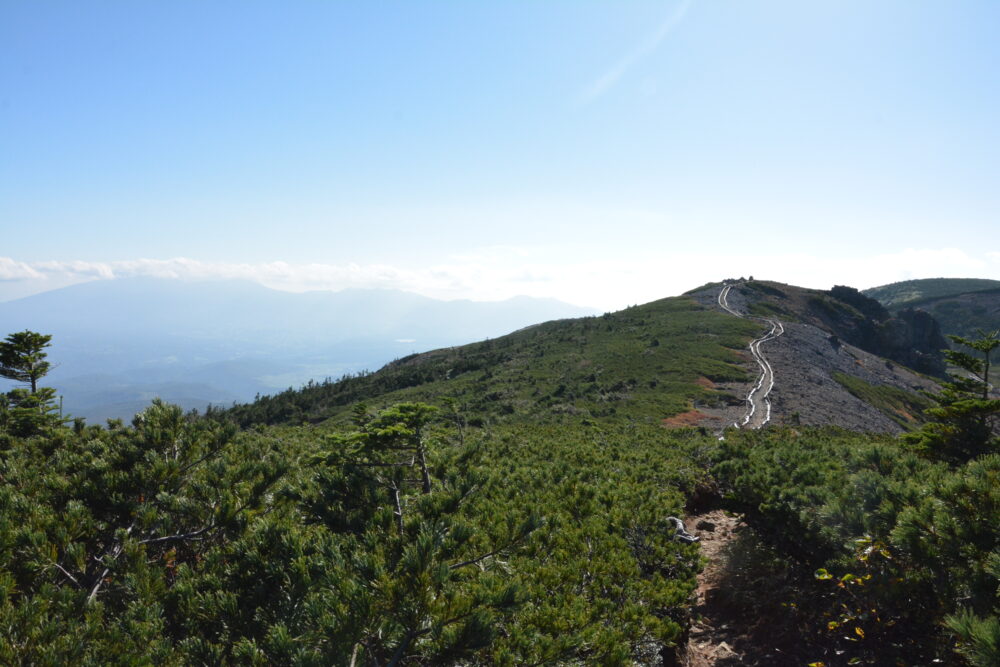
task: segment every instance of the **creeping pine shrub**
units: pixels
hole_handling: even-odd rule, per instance
[[[734,434],[719,446],[714,472],[730,500],[744,510],[771,540],[792,557],[817,568],[818,582],[831,587],[824,632],[845,645],[843,650],[862,661],[894,660],[913,665],[948,656],[952,650],[949,629],[959,637],[968,656],[988,654],[998,608],[996,555],[1000,550],[1000,456],[990,454],[958,466],[917,456],[907,445],[888,437],[862,435],[826,429]]]

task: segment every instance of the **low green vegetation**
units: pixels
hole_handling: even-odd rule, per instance
[[[785,322],[794,321],[796,320],[795,316],[787,310],[775,304],[764,302],[755,302],[748,308],[748,312],[752,315],[762,317],[778,318]]]
[[[974,341],[955,339],[970,352],[948,352],[949,360],[962,368],[926,412],[931,421],[899,439],[833,430],[750,432],[727,438],[716,451],[713,472],[732,506],[744,512],[790,562],[815,568],[815,583],[798,591],[813,603],[801,611],[803,624],[828,638],[814,644],[819,656],[840,655],[837,664],[925,664],[955,661],[954,649],[981,667],[1000,664],[1000,529],[1000,438],[997,434],[1000,400],[990,398],[986,378],[990,350],[1000,345],[996,331]],[[875,396],[891,406],[895,396]]]
[[[723,591],[746,610],[747,624],[781,625],[790,653],[814,664],[998,664],[1000,639],[1000,446],[996,434],[1000,406],[983,382],[996,335],[961,342],[969,351],[949,355],[961,370],[926,412],[929,420],[903,439],[822,428],[727,431],[723,440],[701,429],[665,429],[660,420],[718,394],[699,379],[745,378],[735,353],[760,326],[677,298],[599,318],[549,323],[484,343],[400,360],[381,372],[321,384],[202,417],[156,401],[127,425],[112,420],[105,428],[59,418],[42,386],[47,337],[9,338],[4,373],[32,386],[7,393],[0,407],[0,662],[25,664],[496,665],[551,664],[644,664],[671,658],[692,620],[692,597],[701,563],[698,545],[675,540],[669,517],[684,516],[685,504],[715,502],[745,513],[757,540],[737,542],[730,556],[733,590]],[[844,386],[887,410],[917,410],[917,399],[840,377]],[[28,361],[39,372],[24,378]]]
[[[668,646],[680,639],[700,563],[697,546],[674,542],[667,516],[681,514],[685,492],[698,482],[686,453],[701,436],[667,438],[658,426],[505,428],[486,430],[457,425],[426,406],[406,403],[362,418],[353,429],[327,437],[303,428],[242,432],[208,420],[187,418],[175,407],[154,403],[130,427],[55,429],[28,439],[4,437],[0,471],[0,660],[6,663],[111,664],[122,658],[158,664],[349,664],[453,663],[522,665],[543,662],[629,663],[638,645]]]
[[[854,396],[877,408],[906,430],[910,430],[920,425],[923,421],[923,412],[935,403],[925,396],[891,386],[871,384],[859,378],[840,372],[833,372],[832,377]]]
[[[332,665],[626,663],[673,648],[683,635],[700,560],[697,546],[675,541],[667,517],[681,514],[685,497],[707,474],[690,456],[713,440],[696,432],[669,433],[650,420],[624,419],[612,424],[561,420],[537,424],[488,422],[446,400],[438,407],[404,401],[379,410],[356,404],[339,428],[259,425],[239,432],[230,421],[182,414],[179,408],[155,402],[128,426],[113,421],[105,428],[49,419],[21,428],[6,404],[0,411],[0,662],[26,664],[297,664]]]
[[[857,659],[859,664],[929,664],[935,660],[953,661],[952,644],[943,624],[951,618],[996,614],[998,580],[992,564],[1000,547],[1000,536],[994,523],[1000,514],[1000,459],[995,453],[955,468],[922,458],[895,440],[835,431],[773,431],[728,438],[719,450],[714,471],[734,509],[745,511],[753,524],[777,547],[789,564],[816,570],[817,582],[803,585],[798,601],[803,624],[811,628],[817,661],[841,651],[842,660],[828,664],[847,664],[847,659]],[[962,638],[970,647],[993,641],[989,636],[970,634]]]
[[[739,352],[762,325],[702,307],[687,298],[671,298],[597,317],[555,321],[531,327],[494,340],[417,355],[394,362],[378,372],[308,386],[300,391],[291,390],[230,409],[226,415],[241,424],[318,422],[332,417],[343,422],[353,403],[361,399],[383,406],[402,401],[436,401],[448,397],[479,419],[518,421],[558,420],[574,422],[582,418],[612,422],[620,417],[657,420],[689,410],[694,401],[710,404],[727,399],[696,381],[702,377],[714,382],[747,380]]]

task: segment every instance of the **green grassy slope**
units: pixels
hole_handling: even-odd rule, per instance
[[[874,385],[863,380],[837,371],[833,376],[835,380],[847,389],[851,394],[872,405],[888,416],[905,429],[911,430],[919,426],[922,422],[921,416],[924,410],[933,406],[933,402],[924,396],[894,387]]]
[[[707,308],[686,297],[665,299],[603,316],[548,322],[495,339],[459,347],[438,350],[397,360],[375,373],[307,386],[231,409],[230,414],[241,424],[314,422],[343,415],[351,404],[364,400],[378,406],[412,400],[439,402],[447,397],[456,400],[463,409],[490,418],[558,420],[576,416],[604,420],[618,415],[659,420],[687,410],[695,400],[709,403],[734,399],[711,389],[710,382],[748,379],[739,353],[762,325]]]

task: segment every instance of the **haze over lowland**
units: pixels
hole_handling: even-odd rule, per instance
[[[187,281],[145,278],[90,282],[0,304],[0,328],[9,331],[35,329],[54,335],[51,356],[58,364],[48,377],[65,401],[65,412],[99,422],[110,417],[129,418],[157,396],[188,409],[250,401],[258,393],[270,393],[308,382],[378,368],[390,360],[416,352],[494,337],[546,320],[590,314],[594,312],[552,300],[521,297],[499,302],[440,301],[401,291],[365,289],[297,294],[274,290],[246,281]]]

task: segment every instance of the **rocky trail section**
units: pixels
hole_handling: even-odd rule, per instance
[[[741,634],[742,623],[725,604],[720,604],[718,594],[724,578],[723,572],[728,564],[727,554],[739,531],[746,529],[740,518],[718,509],[687,517],[687,522],[695,528],[703,556],[708,562],[699,576],[694,607],[695,620],[692,624],[680,664],[684,667],[719,667],[761,663],[740,651],[740,644],[745,644],[745,638]],[[757,381],[746,394],[746,411],[742,419],[731,424],[737,428],[760,429],[770,421],[772,409],[770,396],[775,384],[775,370],[761,349],[762,344],[782,336],[785,328],[779,320],[754,317],[770,325],[769,332],[749,342],[748,348],[760,371]],[[717,299],[718,306],[735,317],[747,318],[729,304],[728,298],[733,285],[725,284],[719,292]]]
[[[685,655],[681,664],[685,667],[711,667],[740,664],[740,655],[734,647],[736,640],[736,625],[732,624],[724,606],[718,604],[718,588],[721,581],[726,548],[733,540],[742,523],[739,519],[720,510],[716,510],[688,517],[688,521],[697,528],[700,538],[701,553],[708,561],[706,567],[699,576],[694,607],[695,619],[691,626]]]
[[[802,615],[799,610],[804,580],[812,581],[813,575],[809,567],[791,566],[741,517],[719,509],[698,511],[686,517],[686,521],[699,536],[702,554],[708,561],[699,579],[693,604],[693,619],[683,653],[671,664],[675,667],[803,667],[826,654],[813,631],[802,625]],[[845,663],[825,662],[831,666]]]

